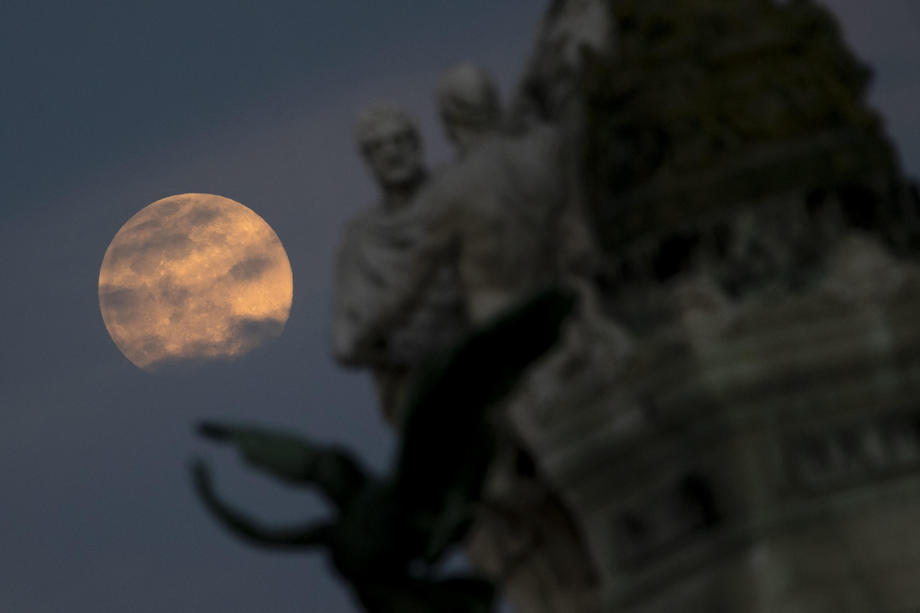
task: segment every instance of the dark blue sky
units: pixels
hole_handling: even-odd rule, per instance
[[[0,611],[39,613],[311,611],[335,613],[355,610],[318,555],[260,553],[231,539],[200,509],[187,483],[186,462],[195,454],[205,455],[217,468],[220,489],[266,519],[292,520],[323,511],[311,496],[290,493],[243,470],[232,455],[208,448],[191,437],[191,424],[201,416],[232,417],[289,427],[319,439],[349,443],[377,467],[385,464],[392,442],[377,415],[366,376],[337,370],[327,353],[332,259],[343,221],[374,200],[374,188],[353,149],[352,117],[365,104],[382,98],[408,105],[421,119],[431,160],[448,158],[434,115],[430,93],[441,69],[466,58],[486,66],[509,89],[520,71],[543,5],[533,0],[431,0],[304,2],[31,2],[7,0],[0,5],[0,276],[4,281],[0,355]],[[252,208],[273,226],[288,251],[294,271],[294,305],[286,331],[278,341],[233,364],[218,365],[186,375],[150,376],[128,362],[109,339],[98,311],[96,284],[101,257],[118,228],[139,209],[161,197],[184,192],[211,192],[233,198]],[[882,110],[911,175],[920,175],[920,23],[906,0],[834,0],[857,52],[878,70],[871,101]]]

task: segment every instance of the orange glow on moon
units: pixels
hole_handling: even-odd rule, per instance
[[[122,226],[105,252],[99,275],[99,303],[105,326],[121,352],[134,364],[151,373],[168,364],[238,357],[281,333],[289,315],[293,292],[292,273],[288,257],[277,235],[265,221],[250,209],[228,198],[207,194],[182,194],[161,199],[142,209]]]

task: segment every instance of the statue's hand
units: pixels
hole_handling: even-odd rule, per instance
[[[237,426],[207,421],[198,425],[198,433],[206,438],[220,442],[229,442],[234,445],[248,463],[288,482],[317,488],[322,494],[341,510],[345,508],[371,478],[367,471],[350,453],[333,446],[321,446],[287,434],[260,428]]]
[[[216,494],[209,470],[201,460],[195,460],[191,467],[193,483],[196,491],[210,513],[223,525],[241,538],[260,546],[281,547],[310,547],[318,545],[329,546],[332,541],[335,525],[328,522],[310,522],[302,525],[279,528],[263,526],[221,500]]]
[[[303,481],[318,452],[312,443],[291,436],[265,429],[230,425],[207,421],[199,424],[198,432],[201,436],[219,442],[229,442],[235,446],[247,462],[280,478],[290,481]]]
[[[196,431],[202,436],[217,441],[225,441],[231,438],[231,428],[222,424],[219,424],[215,422],[200,422]]]

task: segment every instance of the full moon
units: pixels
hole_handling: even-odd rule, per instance
[[[106,328],[118,348],[135,365],[151,373],[171,365],[239,357],[268,340],[280,336],[289,315],[293,292],[292,273],[288,257],[277,235],[259,215],[238,202],[217,195],[188,193],[164,198],[144,207],[121,227],[106,250],[100,270],[98,288],[100,309]]]

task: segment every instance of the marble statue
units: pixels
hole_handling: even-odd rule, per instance
[[[466,326],[451,268],[441,267],[434,272],[432,281],[412,304],[390,318],[382,318],[380,311],[388,296],[404,286],[404,275],[417,243],[428,233],[431,212],[415,197],[430,176],[422,161],[420,136],[417,127],[403,110],[383,105],[367,109],[358,119],[356,134],[360,151],[382,191],[382,202],[359,214],[347,225],[338,255],[335,293],[334,350],[337,360],[344,365],[369,367],[373,371],[383,414],[393,423],[396,409],[404,399],[411,378],[424,358],[455,343]]]
[[[537,125],[523,133],[508,133],[492,80],[481,70],[466,63],[447,70],[438,87],[437,99],[446,131],[457,151],[457,158],[418,192],[415,205],[431,214],[427,232],[417,245],[401,293],[391,293],[384,320],[392,320],[428,288],[438,267],[449,261],[458,274],[457,280],[470,320],[482,322],[523,296],[560,278],[570,241],[561,237],[567,230],[565,155],[560,131],[549,125]]]

